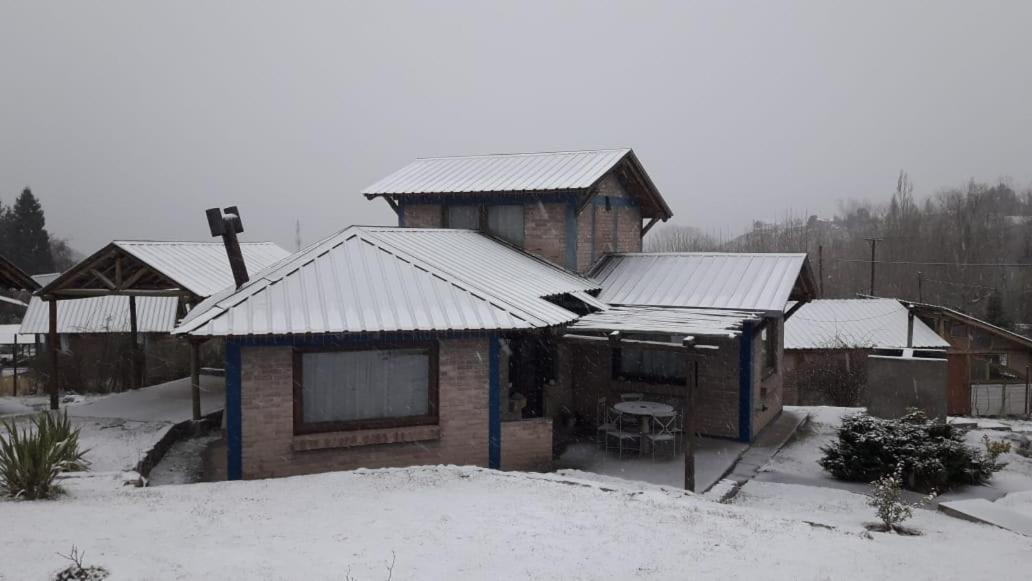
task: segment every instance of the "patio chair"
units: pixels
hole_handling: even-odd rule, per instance
[[[606,432],[617,429],[616,412],[609,406],[606,397],[599,397],[597,401],[596,410],[596,445],[600,446],[604,446],[605,442]]]
[[[644,393],[621,393],[620,395],[621,401],[627,402],[632,401],[644,401]]]
[[[605,444],[604,453],[615,448],[618,452],[618,458],[622,459],[622,456],[625,449],[640,454],[641,437],[640,428],[640,419],[626,414],[616,414],[616,424],[615,428],[605,431]],[[616,446],[611,446],[611,440],[615,440]]]
[[[673,452],[675,456],[677,452],[677,436],[674,432],[675,426],[679,415],[676,411],[671,413],[653,416],[653,427],[651,432],[645,435],[650,442],[651,451],[654,462],[656,458],[656,451],[657,445],[666,442],[673,444]]]

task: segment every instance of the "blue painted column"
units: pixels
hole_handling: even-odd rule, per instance
[[[739,401],[739,440],[743,442],[750,442],[752,434],[751,418],[752,404],[753,370],[753,345],[754,327],[752,323],[747,321],[743,325],[742,333],[740,339],[740,378]]]
[[[500,351],[499,338],[493,334],[489,339],[489,415],[488,466],[492,469],[500,469],[501,461],[501,408],[502,404],[500,374]]]
[[[225,403],[227,458],[227,480],[242,480],[242,441],[241,400],[241,355],[239,343],[227,339],[225,347]]]

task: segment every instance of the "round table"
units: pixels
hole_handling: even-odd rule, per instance
[[[619,413],[624,413],[633,415],[650,416],[660,415],[672,413],[675,409],[670,405],[657,402],[641,401],[619,402],[612,407]]]
[[[651,432],[651,425],[650,418],[659,415],[666,415],[674,412],[674,408],[670,405],[658,402],[642,401],[630,401],[628,402],[621,402],[614,405],[613,409],[619,413],[631,415],[641,416],[640,428],[640,432],[643,436]],[[640,437],[639,451],[643,456],[646,452],[646,437]]]

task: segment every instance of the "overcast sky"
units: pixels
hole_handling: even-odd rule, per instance
[[[753,221],[806,212],[831,215],[845,197],[885,198],[902,167],[910,172],[919,196],[967,181],[1009,178],[1020,188],[1032,183],[1032,2],[829,2],[797,3],[513,2],[501,7],[483,2],[364,3],[258,2],[0,2],[0,200],[8,203],[28,184],[45,204],[49,229],[86,253],[115,238],[207,239],[204,208],[238,204],[244,217],[247,240],[271,239],[293,250],[295,221],[300,220],[305,244],[351,224],[393,224],[393,216],[383,201],[366,202],[359,190],[420,156],[632,146],[673,209],[676,223],[732,232]]]

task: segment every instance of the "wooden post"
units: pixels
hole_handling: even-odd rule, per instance
[[[138,339],[138,332],[137,313],[135,296],[130,295],[129,300],[130,322],[131,351],[130,356],[132,388],[138,388],[143,386],[140,370],[140,363]]]
[[[192,414],[193,420],[197,421],[201,419],[200,382],[200,363],[199,352],[200,342],[191,339],[190,343],[191,396],[192,400]]]
[[[56,297],[50,297],[49,308],[49,322],[48,349],[50,356],[50,371],[49,384],[50,410],[56,410],[59,408],[59,384],[58,345],[59,341],[58,332],[58,306]]]
[[[689,355],[688,362],[691,372],[686,383],[686,408],[684,412],[685,451],[685,489],[694,492],[695,488],[695,440],[696,424],[695,419],[696,411],[695,394],[698,381],[698,363],[697,359]]]
[[[14,340],[12,352],[13,374],[13,396],[18,396],[18,369],[19,361],[18,352],[19,348],[18,341],[18,333],[14,332]]]

